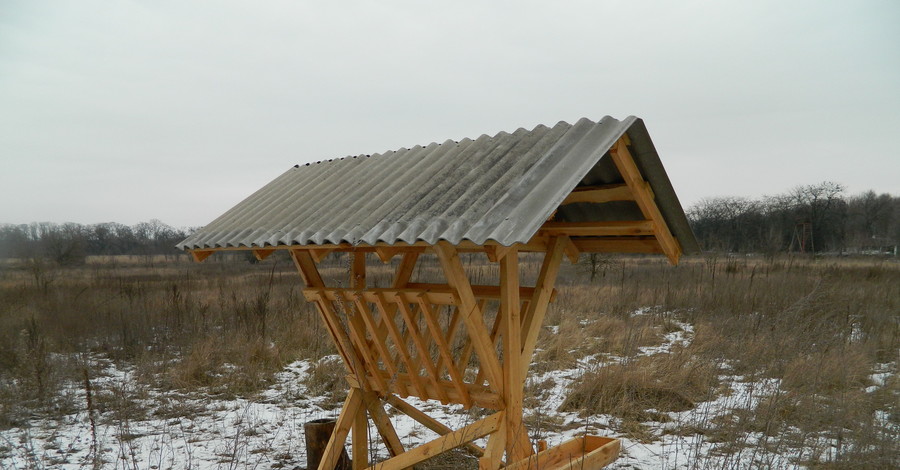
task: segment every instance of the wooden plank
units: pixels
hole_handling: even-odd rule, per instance
[[[347,398],[345,401],[331,437],[326,447],[319,465],[319,470],[331,470],[335,468],[347,437],[362,403],[362,391],[357,388],[351,388]]]
[[[264,260],[276,251],[273,249],[255,249],[254,251],[253,249],[253,254],[256,259],[260,261]]]
[[[371,384],[379,389],[388,389],[387,385],[381,375],[373,372],[380,369],[374,352],[370,347],[367,340],[365,325],[358,311],[353,308],[349,308],[345,307],[348,327],[350,333],[350,337],[355,345],[358,352],[362,357],[367,376],[372,377],[375,383]],[[344,302],[342,305],[348,305]]]
[[[663,251],[672,264],[677,264],[682,252],[681,247],[670,231],[652,195],[647,189],[648,185],[645,181],[627,147],[626,143],[621,139],[609,150],[614,163],[625,181],[635,196],[635,200],[646,218],[654,222],[655,234]]]
[[[573,265],[577,263],[580,255],[580,251],[578,247],[574,244],[571,238],[566,238],[567,242],[565,244],[564,251],[569,260]]]
[[[350,284],[351,288],[359,290],[365,289],[366,285],[366,252],[354,252],[351,254],[352,258],[352,263]]]
[[[413,273],[419,256],[419,252],[405,252],[401,261],[397,268],[392,284],[392,288],[398,288],[405,287],[409,282]]]
[[[467,443],[495,432],[499,427],[504,412],[499,412],[475,422],[465,427],[439,437],[420,446],[409,450],[400,455],[373,465],[373,470],[394,470],[412,466],[436,455],[461,446]]]
[[[502,459],[505,451],[507,440],[505,421],[500,424],[499,430],[489,436],[484,455],[479,461],[479,470],[498,470],[502,465]]]
[[[416,316],[403,299],[398,296],[398,300],[397,304],[402,318],[405,322],[411,338],[416,348],[417,352],[416,358],[425,368],[437,393],[436,398],[440,400],[442,404],[446,404],[450,403],[449,397],[443,387],[440,387],[440,378],[432,361],[423,336],[418,328]]]
[[[456,290],[459,297],[460,307],[463,311],[463,319],[482,368],[486,370],[486,377],[490,385],[494,390],[498,390],[502,377],[502,369],[485,327],[482,314],[458,255],[457,249],[444,240],[434,247],[450,285]]]
[[[370,288],[363,291],[358,291],[351,288],[330,288],[328,289],[304,289],[303,294],[308,300],[316,296],[321,293],[329,300],[339,300],[345,297],[347,292],[355,294],[358,292],[366,302],[374,303],[377,296],[380,293],[392,298],[400,295],[407,303],[415,303],[423,292],[421,289],[401,288]],[[429,303],[433,304],[448,305],[454,305],[456,301],[456,296],[454,291],[450,290],[446,290],[441,292],[433,291],[425,292],[425,297]]]
[[[375,347],[387,372],[392,376],[396,376],[399,372],[397,365],[386,341],[387,331],[387,327],[379,329],[371,311],[366,303],[361,300],[361,296],[356,296],[354,300],[356,307],[356,311],[359,312]],[[398,392],[403,395],[409,395],[405,387],[402,383],[398,385]]]
[[[477,299],[481,299],[500,300],[500,287],[489,285],[472,285],[471,287],[474,294]],[[446,284],[420,283],[409,283],[406,287],[410,289],[418,289],[425,290],[436,293],[454,292],[450,286]],[[531,298],[536,290],[532,287],[520,287],[520,297],[527,298]]]
[[[419,369],[415,364],[409,353],[406,338],[402,337],[396,325],[391,317],[385,316],[388,309],[388,303],[384,297],[384,293],[376,297],[376,306],[381,312],[383,320],[381,324],[385,326],[396,347],[397,351],[407,368],[412,385],[415,389],[420,397],[428,396],[419,376]],[[403,388],[406,393],[410,393],[409,392],[404,384]]]
[[[368,453],[368,421],[366,411],[364,407],[360,407],[356,413],[353,422],[351,430],[352,470],[362,470],[369,466]]]
[[[317,263],[321,262],[329,254],[337,250],[333,248],[323,248],[321,249],[312,249],[308,250],[315,261]]]
[[[468,394],[463,378],[453,362],[450,350],[439,324],[436,315],[427,302],[420,298],[419,305],[429,331],[437,347],[440,357],[444,359],[448,367],[448,372],[454,385],[462,398],[462,404],[467,409],[471,408],[473,404],[471,398]],[[440,368],[436,365],[436,372],[440,378]]]
[[[554,447],[546,449],[531,457],[517,462],[508,463],[504,470],[540,470],[544,469],[563,470],[576,470],[599,469],[613,462],[619,454],[621,443],[618,439],[594,436],[585,436],[578,438],[572,439]]]
[[[504,313],[502,309],[499,309],[495,317],[490,334],[493,350],[496,350],[499,343],[501,333],[500,332],[500,327]],[[479,368],[475,379],[475,383],[482,384],[484,380],[484,368]]]
[[[655,237],[609,237],[611,238],[593,239],[579,238],[571,241],[581,252],[598,253],[651,253],[662,254],[663,250],[658,241]]]
[[[505,446],[507,462],[516,462],[533,453],[525,427],[522,421],[524,376],[525,372],[522,368],[521,328],[519,286],[518,252],[512,249],[500,261],[500,285],[502,294],[500,308],[502,314],[501,329],[503,340],[502,350],[503,354],[503,397],[506,405],[505,422],[506,441]]]
[[[563,201],[560,205],[565,205],[575,203],[603,203],[617,201],[627,201],[634,200],[634,196],[629,187],[625,184],[613,184],[611,185],[602,185],[596,186],[576,187]]]
[[[190,250],[190,254],[192,255],[194,261],[199,263],[205,260],[217,250]]]
[[[366,392],[363,397],[365,405],[368,410],[371,417],[391,456],[397,456],[403,454],[405,450],[393,425],[384,410],[377,394],[370,392]]]
[[[465,376],[474,347],[470,335],[466,334],[463,347],[457,363],[458,368],[464,376]],[[484,312],[488,301],[485,298],[478,301],[478,307],[480,311]]]
[[[324,283],[310,254],[306,251],[291,250],[291,256],[305,285],[309,288],[317,290],[318,294],[307,298],[318,306],[317,310],[320,314],[322,320],[330,334],[338,352],[341,356],[347,370],[353,374],[364,374],[364,369],[360,359],[356,354],[348,337],[341,323],[333,309],[331,302],[324,298],[321,293],[324,287]],[[365,384],[360,385],[364,388],[369,386]]]
[[[451,433],[452,429],[401,399],[394,395],[387,395],[386,401],[397,409],[424,426],[440,435],[445,435]],[[470,452],[476,456],[480,456],[484,454],[484,449],[472,443],[470,443],[465,446]]]
[[[454,306],[448,326],[446,334],[446,342],[451,348],[455,340],[456,334],[459,329],[459,322],[461,317],[459,307]],[[443,374],[443,369],[449,365],[447,364],[457,364],[454,362],[443,363],[443,356],[440,356],[437,361],[436,366],[439,375]],[[460,374],[464,375],[464,371],[460,371]],[[459,367],[455,367],[459,370]]]
[[[505,406],[501,396],[488,388],[466,382],[466,386],[475,406],[493,410],[500,410]],[[462,399],[453,383],[447,380],[440,380],[437,386],[442,388],[452,403],[461,403]],[[430,380],[422,383],[426,389],[425,396],[410,394],[425,400],[437,400],[438,394],[436,386]],[[394,380],[405,383],[410,390],[412,390],[409,374],[401,373]],[[353,386],[357,385],[359,382],[355,375],[347,375],[346,380]],[[390,378],[385,371],[378,371],[386,380]],[[374,391],[381,392],[385,394],[392,393],[390,390],[382,390],[374,389]]]
[[[390,263],[392,258],[398,254],[404,252],[405,248],[381,247],[375,247],[375,253],[384,264]]]
[[[538,231],[552,236],[565,235],[572,237],[589,236],[645,236],[654,234],[654,222],[650,220],[643,220],[639,221],[618,221],[596,222],[545,222]]]
[[[529,307],[523,318],[522,356],[521,363],[523,377],[527,376],[527,372],[545,314],[552,296],[553,288],[559,270],[566,241],[563,237],[555,237],[550,240],[548,251],[545,255],[535,288],[538,292],[530,300]]]

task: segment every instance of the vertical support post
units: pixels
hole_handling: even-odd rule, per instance
[[[368,422],[366,406],[360,406],[353,419],[351,439],[352,457],[352,470],[363,470],[369,466],[368,453],[369,449],[368,444]],[[351,287],[358,289],[364,289],[366,284],[366,254],[363,252],[352,252],[353,258],[350,283]],[[360,311],[364,320],[368,317],[364,312]],[[389,363],[389,357],[385,359],[385,363]],[[362,304],[361,307],[364,307],[364,302],[356,300]]]
[[[503,363],[503,397],[506,405],[503,424],[501,430],[506,432],[505,450],[508,464],[518,462],[533,453],[527,431],[522,422],[523,406],[523,389],[525,372],[522,367],[521,324],[519,281],[518,251],[514,246],[504,254],[500,261],[501,320]]]
[[[362,470],[369,466],[368,455],[368,423],[366,407],[360,406],[353,420],[351,437],[352,441],[352,470]]]

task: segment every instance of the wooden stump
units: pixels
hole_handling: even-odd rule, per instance
[[[312,420],[304,424],[305,439],[307,451],[307,470],[317,470],[329,440],[335,428],[336,420],[329,418]],[[342,449],[338,463],[334,466],[335,470],[351,470],[351,461],[345,449]]]

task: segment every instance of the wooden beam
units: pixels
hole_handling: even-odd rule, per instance
[[[597,239],[585,238],[572,239],[572,242],[580,251],[592,253],[651,253],[660,254],[664,252],[658,241],[655,237],[610,237]]]
[[[195,262],[202,262],[215,252],[215,250],[191,250],[190,252]]]
[[[395,470],[411,466],[426,460],[439,454],[460,446],[495,432],[499,428],[503,413],[501,411],[473,423],[467,426],[432,440],[418,447],[411,449],[400,455],[375,464],[371,469],[378,470]]]
[[[399,288],[405,287],[409,282],[415,269],[415,266],[419,256],[419,252],[405,252],[395,274],[392,284],[392,287]]]
[[[435,313],[427,302],[420,298],[419,305],[429,331],[439,352],[440,356],[448,366],[448,372],[454,385],[462,398],[462,403],[465,409],[469,409],[474,405],[465,386],[464,378],[454,364],[449,345],[444,336]],[[436,365],[436,372],[440,378],[440,367]]]
[[[463,312],[463,319],[482,368],[485,369],[487,379],[493,389],[498,390],[502,377],[502,370],[497,356],[486,330],[482,314],[455,247],[445,241],[440,241],[435,249],[449,283],[457,292],[459,296],[459,305]]]
[[[550,240],[548,251],[545,255],[536,284],[537,294],[533,296],[523,319],[522,356],[521,364],[522,370],[522,377],[526,376],[530,362],[550,299],[561,262],[566,242],[565,237],[555,237]]]
[[[333,432],[323,453],[318,470],[332,470],[336,466],[348,434],[355,420],[362,403],[362,391],[356,388],[351,388],[347,398],[345,401]]]
[[[654,235],[654,223],[648,219],[641,221],[623,221],[601,222],[546,222],[538,231],[551,236],[555,236],[564,235],[572,237],[589,236],[639,236]]]
[[[437,393],[437,397],[443,405],[450,403],[450,399],[444,388],[440,386],[440,377],[432,360],[421,331],[419,330],[416,316],[403,299],[398,298],[397,306],[406,325],[417,351],[416,358],[425,368]]]
[[[401,412],[433,431],[440,435],[445,435],[451,433],[452,429],[401,399],[395,395],[389,394],[385,399],[388,403]],[[485,450],[471,442],[465,446],[470,452],[476,456],[482,456]]]
[[[273,249],[255,249],[257,250],[253,250],[253,254],[256,259],[260,261],[264,260],[276,251]]]
[[[661,247],[671,263],[677,264],[682,252],[680,245],[671,233],[657,205],[653,196],[647,189],[647,185],[627,147],[627,143],[621,139],[610,149],[610,154],[616,167],[635,196],[635,200],[646,218],[654,222],[654,231]]]
[[[368,372],[374,371],[379,369],[376,357],[376,353],[370,346],[367,340],[365,325],[360,313],[350,306],[345,306],[345,310],[348,328],[352,342],[356,345],[356,350],[360,355],[363,360],[364,373],[375,381],[372,386],[380,389],[387,388],[383,378],[379,374],[369,375]]]
[[[580,254],[581,250],[573,242],[571,238],[565,236],[565,245],[563,249],[571,264],[577,264]]]
[[[625,184],[614,184],[609,185],[577,187],[565,198],[561,205],[586,202],[587,203],[603,203],[617,201],[630,201],[635,199],[629,187]]]
[[[329,300],[338,300],[344,298],[348,292],[354,295],[359,295],[367,302],[376,302],[376,295],[383,294],[390,297],[399,297],[404,301],[410,303],[417,302],[419,295],[423,294],[422,289],[400,288],[371,288],[361,291],[355,289],[349,288],[309,289],[309,288],[302,291],[305,297],[309,300],[319,295],[323,295]],[[455,304],[456,300],[455,292],[449,289],[441,291],[436,290],[424,292],[424,294],[428,302],[434,304],[447,305],[451,305]]]
[[[362,319],[374,344],[384,366],[388,373],[393,377],[399,375],[399,370],[386,341],[388,333],[387,327],[379,328],[367,303],[361,300],[361,296],[355,296],[354,300],[357,312],[359,312]],[[399,393],[405,396],[408,392],[403,384],[397,384]]]
[[[330,334],[335,344],[337,350],[343,359],[344,364],[348,371],[354,374],[364,374],[361,360],[352,347],[352,343],[333,309],[332,303],[323,297],[324,282],[309,252],[301,250],[291,250],[291,256],[305,285],[309,288],[318,289],[319,294],[311,296],[306,299],[316,303],[322,320]],[[359,385],[363,388],[368,386],[364,384]]]
[[[360,290],[365,289],[366,285],[366,252],[354,252],[352,255],[352,264],[350,286],[355,289]]]
[[[309,251],[316,263],[320,262],[329,254],[336,250],[333,248],[324,248],[320,249],[310,249]]]
[[[419,374],[419,368],[415,363],[409,353],[407,341],[401,334],[396,325],[391,317],[386,316],[386,312],[390,310],[394,311],[397,309],[389,307],[387,299],[386,300],[383,294],[376,296],[376,307],[380,310],[383,321],[380,323],[385,326],[387,331],[395,345],[398,354],[405,365],[412,384],[419,396],[427,396],[427,392],[421,382]],[[409,393],[405,386],[399,387],[401,392]],[[395,382],[396,378],[392,377],[390,382]],[[399,376],[399,367],[397,373]]]
[[[369,466],[368,453],[368,421],[365,407],[360,407],[354,417],[351,432],[352,470],[363,470]]]
[[[475,406],[493,410],[501,410],[504,406],[502,397],[498,394],[486,387],[469,383],[465,384]],[[426,390],[424,395],[420,395],[410,394],[425,400],[438,400],[438,394],[437,387],[441,387],[449,398],[452,403],[461,403],[462,399],[453,383],[447,380],[440,380],[436,386],[429,380],[423,381],[423,385]],[[378,371],[385,379],[386,381],[392,379],[397,382],[402,382],[406,385],[408,389],[412,390],[411,379],[410,375],[406,373],[402,373],[395,377],[391,377],[384,371]],[[353,387],[360,383],[358,379],[355,375],[349,375],[344,377]],[[374,391],[385,394],[392,393],[396,391],[387,389],[383,390],[374,389]]]
[[[406,248],[385,247],[377,246],[375,248],[375,252],[381,261],[386,264],[391,262],[391,259],[397,254],[405,252]]]
[[[499,286],[485,285],[471,285],[472,291],[477,299],[482,299],[499,300],[501,295]],[[430,293],[451,293],[455,292],[449,285],[445,284],[419,283],[410,283],[405,286],[409,289],[419,289],[427,291]],[[530,287],[519,287],[520,297],[525,298],[531,298],[534,294],[536,288]]]
[[[510,249],[500,261],[500,277],[502,322],[501,327],[503,339],[502,349],[503,353],[503,397],[506,404],[503,427],[506,433],[505,449],[508,462],[516,462],[533,453],[529,441],[527,431],[522,423],[524,374],[521,362],[522,358],[521,339],[521,319],[519,289],[519,275],[518,252]]]
[[[503,464],[502,460],[507,443],[507,434],[501,422],[501,429],[489,436],[484,455],[479,460],[479,470],[498,470]]]
[[[378,395],[373,392],[365,392],[363,399],[371,417],[391,456],[397,456],[403,454],[405,450],[393,425],[383,408]]]

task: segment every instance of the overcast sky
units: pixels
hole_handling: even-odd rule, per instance
[[[116,1],[0,1],[0,223],[60,222],[133,224],[155,218],[177,227],[204,225],[295,164],[531,127],[540,124],[633,115],[643,118],[685,208],[705,197],[730,195],[756,197],[826,180],[844,183],[850,194],[869,189],[900,195],[900,11],[899,1],[670,1],[498,2]]]

